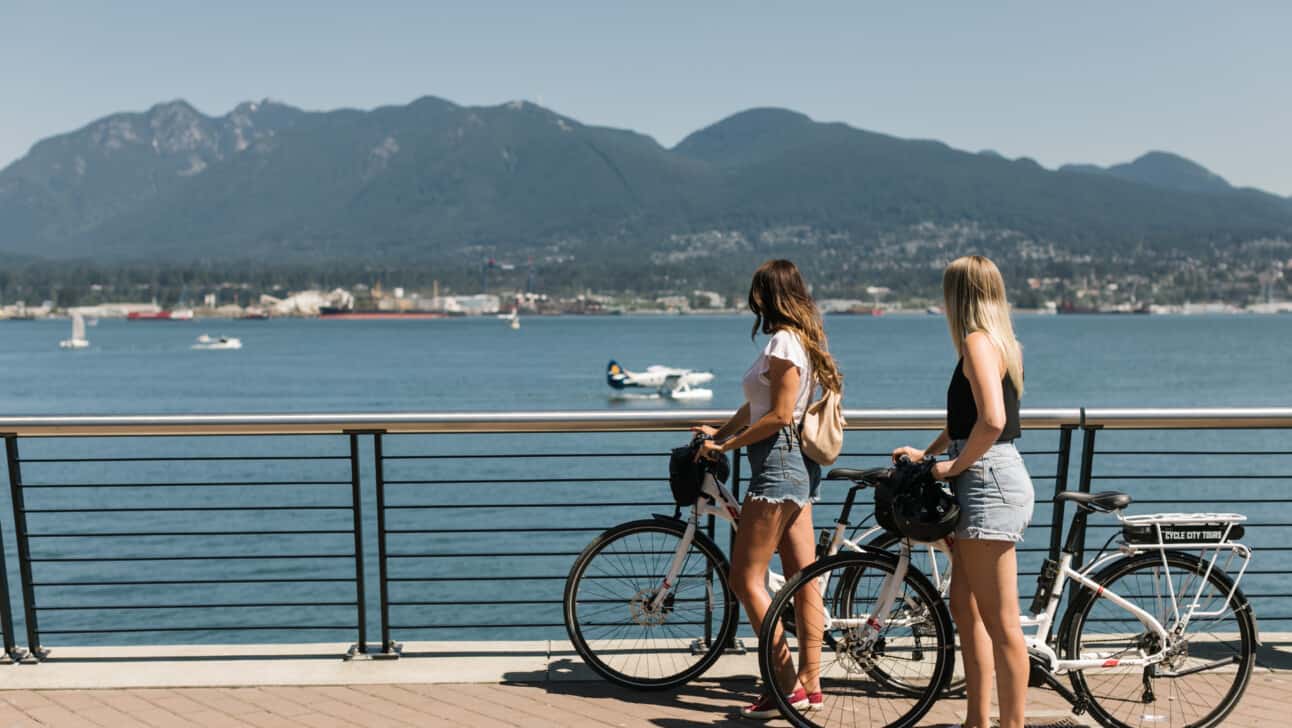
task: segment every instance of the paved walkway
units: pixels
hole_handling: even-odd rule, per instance
[[[0,690],[0,721],[0,726],[145,726],[167,728],[174,726],[242,727],[419,726],[589,726],[660,727],[752,725],[734,715],[735,707],[751,699],[753,684],[748,679],[701,680],[673,694],[626,693],[602,682],[567,682],[471,684],[430,684],[83,690]],[[1287,725],[1286,702],[1292,683],[1282,675],[1266,672],[1256,675],[1238,711],[1225,725],[1229,726]],[[1052,692],[1031,690],[1029,726],[1092,726],[1088,719],[1075,719]],[[941,702],[925,722],[930,726],[958,720],[963,701]],[[768,725],[786,725],[778,720]]]
[[[753,700],[755,687],[749,657],[725,656],[707,677],[671,694],[629,692],[595,679],[556,643],[475,643],[469,652],[448,653],[449,643],[410,644],[400,660],[340,660],[335,649],[304,656],[298,646],[259,647],[260,654],[247,654],[248,647],[226,648],[223,655],[204,654],[153,656],[144,648],[60,649],[41,665],[0,665],[0,728],[25,726],[258,726],[610,726],[676,728],[687,726],[752,725],[736,716],[737,707]],[[1243,727],[1289,725],[1288,696],[1292,695],[1292,651],[1284,639],[1278,644],[1266,643],[1258,657],[1259,666],[1239,707],[1224,725]],[[1029,695],[1029,726],[1093,726],[1087,717],[1075,718],[1056,694],[1035,688]],[[964,708],[963,700],[943,700],[925,720],[927,726],[958,722]]]

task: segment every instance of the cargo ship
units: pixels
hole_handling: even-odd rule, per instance
[[[319,307],[318,318],[333,320],[420,320],[449,318],[456,315],[443,312],[409,310],[405,311],[366,309],[355,309],[327,306]]]
[[[194,319],[194,314],[192,310],[184,309],[177,309],[173,311],[165,311],[147,312],[135,311],[127,314],[127,320],[136,321],[186,321]]]

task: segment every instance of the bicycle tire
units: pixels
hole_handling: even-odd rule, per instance
[[[1077,695],[1086,699],[1090,712],[1102,725],[1118,728],[1148,724],[1170,728],[1208,728],[1221,724],[1237,704],[1249,681],[1254,663],[1257,632],[1249,603],[1238,589],[1225,613],[1231,617],[1237,646],[1219,641],[1229,633],[1215,633],[1215,641],[1185,641],[1183,652],[1161,664],[1168,670],[1183,671],[1192,646],[1196,658],[1211,654],[1222,655],[1221,660],[1205,659],[1201,665],[1233,660],[1233,671],[1210,669],[1180,677],[1217,676],[1210,681],[1190,680],[1187,690],[1176,684],[1176,680],[1159,675],[1158,668],[1119,672],[1100,670],[1072,671],[1069,678]],[[1065,615],[1061,632],[1064,655],[1069,660],[1082,653],[1083,644],[1095,645],[1096,637],[1084,635],[1088,625],[1112,623],[1108,636],[1098,640],[1101,651],[1125,643],[1123,651],[1132,647],[1154,649],[1152,636],[1146,633],[1131,638],[1123,629],[1144,630],[1131,614],[1102,596],[1111,591],[1130,601],[1138,595],[1131,589],[1144,590],[1143,582],[1131,582],[1138,573],[1161,579],[1162,554],[1154,552],[1118,559],[1092,577],[1102,588],[1096,593],[1084,589]],[[1190,553],[1171,551],[1166,554],[1167,571],[1200,579],[1205,576],[1214,591],[1209,600],[1222,599],[1234,585],[1230,577],[1217,569],[1207,574],[1207,562]],[[1197,580],[1175,588],[1180,601],[1191,600],[1198,588]],[[1158,618],[1169,633],[1173,624],[1168,614],[1154,613],[1153,604],[1136,604]],[[1186,637],[1210,631],[1190,624],[1184,633]],[[1146,687],[1158,688],[1167,679],[1168,690],[1153,689],[1150,703]],[[1208,694],[1220,695],[1213,708],[1208,706]],[[1154,593],[1155,601],[1166,607],[1159,592]],[[1115,697],[1119,688],[1130,697]],[[1223,602],[1210,602],[1216,612]],[[1128,716],[1126,712],[1138,712],[1138,716]]]
[[[950,614],[931,583],[917,570],[909,568],[903,582],[904,590],[913,591],[932,608],[936,642],[929,650],[935,659],[920,664],[927,674],[927,686],[917,695],[894,690],[890,678],[876,678],[874,667],[861,664],[896,659],[889,651],[900,642],[896,639],[861,655],[849,650],[857,630],[835,627],[824,632],[821,676],[824,701],[821,709],[804,712],[794,708],[778,690],[771,691],[782,714],[791,724],[802,727],[835,725],[832,719],[858,712],[861,705],[871,717],[877,711],[888,728],[906,728],[916,725],[942,695],[954,661]],[[831,615],[835,621],[847,614],[858,620],[869,615],[855,611],[864,605],[856,593],[840,596],[840,588],[858,589],[858,583],[844,587],[843,573],[889,575],[895,574],[897,559],[887,554],[866,551],[840,553],[813,563],[790,580],[774,597],[768,614],[780,614],[801,588],[816,588],[817,578],[830,574],[827,587],[836,591],[823,595],[825,604],[843,605],[844,613]],[[764,685],[775,685],[773,648],[776,620],[765,620],[759,635],[759,666]],[[911,703],[908,707],[893,706],[893,692]],[[825,665],[825,646],[833,650],[833,664]],[[830,675],[839,672],[841,668],[842,678]],[[880,687],[877,691],[867,682]]]
[[[585,664],[607,680],[624,687],[640,690],[665,690],[678,687],[703,674],[718,659],[738,628],[735,600],[728,582],[728,563],[719,548],[705,535],[697,531],[666,608],[651,616],[643,608],[665,576],[676,544],[683,537],[687,523],[659,517],[624,523],[599,534],[576,559],[567,578],[563,601],[565,626],[571,642]],[[608,553],[626,556],[626,566],[600,567],[597,557]],[[598,622],[593,619],[614,619],[617,614],[621,622]],[[704,619],[703,627],[685,619]],[[659,674],[640,674],[656,666]],[[688,608],[677,607],[678,602],[693,604]],[[702,562],[691,561],[696,554]],[[702,599],[703,607],[694,604]]]
[[[944,697],[956,697],[964,694],[966,683],[962,667],[958,660],[953,667],[952,675],[944,691]],[[884,532],[873,538],[867,543],[868,547],[896,555],[894,547],[901,543],[902,538],[897,534],[889,532]],[[912,547],[912,563],[919,568],[924,575],[928,577],[929,571],[914,560],[916,548],[922,548],[925,544],[919,544]],[[959,655],[958,638],[953,620],[952,624],[953,644],[955,649],[954,654]],[[893,685],[894,689],[907,689],[900,681],[895,681]],[[941,597],[942,591],[937,584],[933,584]]]

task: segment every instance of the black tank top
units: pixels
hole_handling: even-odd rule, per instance
[[[978,419],[978,413],[970,384],[963,370],[962,358],[955,369],[947,391],[947,430],[951,439],[967,439]],[[1002,381],[1003,398],[1006,415],[1006,424],[996,442],[1003,442],[1013,440],[1021,436],[1021,430],[1019,422],[1019,403],[1016,389],[1011,378],[1007,374]]]

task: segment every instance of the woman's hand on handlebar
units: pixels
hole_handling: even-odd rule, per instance
[[[918,462],[924,458],[926,452],[909,446],[903,446],[892,450],[891,457],[894,463],[898,462],[903,455],[913,463]]]
[[[721,445],[717,444],[714,440],[709,439],[700,443],[700,447],[696,449],[695,459],[696,463],[703,459],[716,459],[722,456],[724,451]]]
[[[711,426],[703,425],[699,425],[691,427],[691,431],[696,434],[701,434],[711,438],[719,432],[719,429]]]

